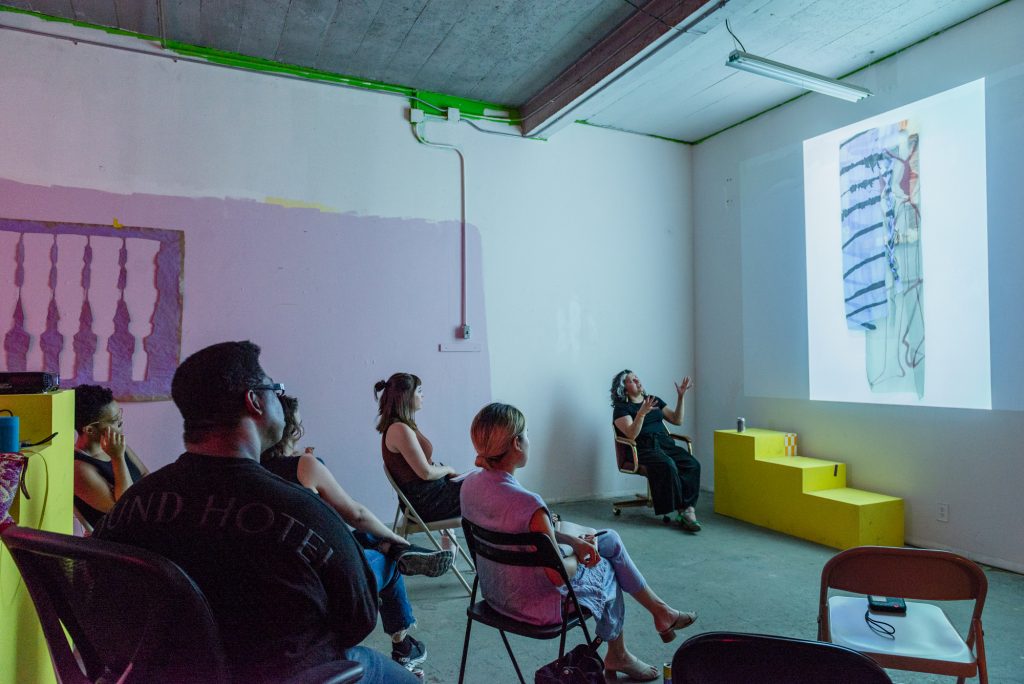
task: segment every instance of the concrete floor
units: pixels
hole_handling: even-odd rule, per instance
[[[673,644],[663,644],[656,634],[650,616],[634,601],[627,599],[626,644],[641,659],[657,665],[668,662],[682,641],[699,632],[722,630],[775,634],[808,639],[816,639],[816,617],[821,567],[836,551],[714,514],[711,493],[704,493],[697,509],[705,529],[695,536],[664,524],[647,509],[624,509],[620,517],[612,517],[609,500],[556,505],[551,508],[565,519],[598,528],[616,528],[652,588],[676,609],[699,611],[698,623],[681,633]],[[426,681],[438,684],[457,683],[466,619],[467,594],[451,572],[440,578],[407,577],[407,584],[419,624],[412,634],[427,645]],[[1024,576],[985,567],[990,587],[983,617],[991,684],[1024,683]],[[516,682],[515,673],[496,631],[474,623],[466,679],[468,683],[504,684]],[[557,641],[536,641],[513,636],[509,639],[529,683],[535,670],[557,656]],[[889,670],[894,683],[954,682],[953,678]],[[971,605],[954,603],[943,606],[955,625],[965,633]],[[379,628],[364,644],[390,654],[390,641]],[[570,647],[582,641],[581,632],[574,630],[567,641]],[[412,541],[423,544],[428,541],[419,534]]]

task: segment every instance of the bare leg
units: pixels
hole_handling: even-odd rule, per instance
[[[631,595],[653,616],[656,630],[661,633],[675,626],[683,614],[679,611],[672,608],[653,592],[648,585]],[[680,625],[680,627],[689,625]]]
[[[643,681],[649,681],[657,678],[658,672],[657,668],[638,659],[626,649],[624,641],[624,633],[620,633],[618,637],[607,642],[608,648],[604,661],[606,672],[621,672],[631,679]]]

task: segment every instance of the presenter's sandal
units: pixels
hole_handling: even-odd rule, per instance
[[[675,621],[665,630],[659,631],[659,635],[664,643],[670,643],[675,639],[676,631],[688,627],[696,622],[698,615],[694,612],[679,612]]]
[[[659,676],[657,667],[646,663],[631,655],[632,661],[625,665],[613,666],[605,665],[605,679],[612,681],[617,681],[619,673],[623,674],[628,680],[645,682],[656,680]]]

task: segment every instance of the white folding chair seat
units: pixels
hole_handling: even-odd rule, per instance
[[[892,639],[882,637],[871,630],[865,620],[865,612],[868,606],[866,597],[831,596],[828,601],[832,643],[847,647],[873,657],[897,658],[905,662],[907,670],[943,668],[952,675],[968,677],[975,674],[977,667],[976,658],[940,607],[932,604],[908,601],[906,614],[871,613],[871,618],[890,624],[895,630]],[[945,665],[959,662],[963,668]]]

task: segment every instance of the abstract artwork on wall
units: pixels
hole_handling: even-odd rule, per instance
[[[89,383],[108,385],[119,400],[156,400],[169,398],[171,379],[180,357],[184,233],[174,230],[95,225],[0,219],[0,320],[3,348],[0,369],[9,371],[42,370],[61,374],[63,387]]]
[[[908,119],[897,123],[864,130],[841,143],[839,151],[844,310],[848,329],[864,331],[867,380],[871,390],[878,393],[913,392],[920,398],[924,395],[924,346],[925,338],[921,244],[921,217],[919,171],[919,137]]]

